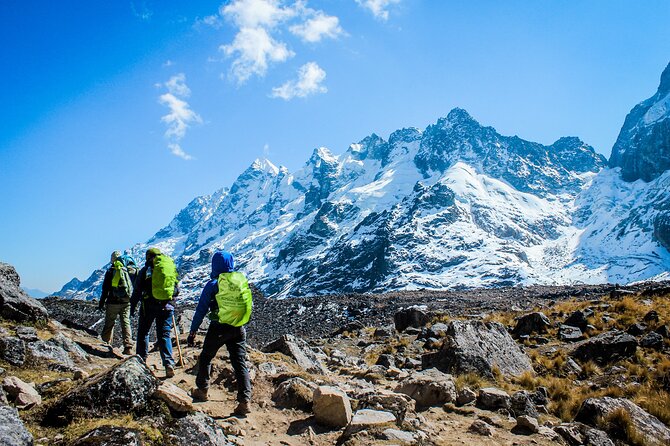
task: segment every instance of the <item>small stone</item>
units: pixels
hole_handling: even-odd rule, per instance
[[[346,438],[358,432],[371,428],[381,426],[392,423],[395,423],[396,417],[390,412],[367,409],[363,409],[357,411],[354,415],[344,434]]]
[[[476,401],[477,397],[477,393],[467,387],[465,387],[457,391],[457,395],[456,404],[459,406],[467,405]]]
[[[352,413],[351,404],[349,399],[345,392],[337,388],[329,386],[321,386],[314,390],[313,397],[313,410],[317,422],[328,426],[337,427],[344,427],[348,425],[352,418]]]
[[[568,342],[575,342],[580,340],[583,338],[583,334],[580,328],[572,326],[566,325],[561,325],[559,328],[558,336],[560,340]]]
[[[479,406],[486,409],[493,410],[502,408],[505,409],[509,409],[511,397],[503,390],[495,388],[484,388],[480,389],[477,402]]]
[[[382,435],[385,440],[392,441],[396,441],[401,443],[399,444],[411,444],[415,442],[415,436],[410,432],[403,431],[396,429],[390,428],[383,431]]]
[[[74,380],[83,380],[88,378],[89,376],[89,374],[85,371],[81,369],[76,369],[73,376]]]
[[[177,412],[191,412],[195,410],[193,404],[192,398],[187,393],[187,392],[168,381],[163,381],[158,387],[154,395],[157,398],[163,401],[173,410]]]
[[[521,432],[526,432],[535,433],[539,432],[540,428],[539,424],[536,418],[527,415],[517,416],[516,420],[517,424],[516,425],[515,430],[519,430]]]
[[[626,332],[627,333],[634,336],[639,336],[645,333],[646,329],[646,325],[639,323],[638,323],[630,325],[627,329]]]
[[[468,432],[483,436],[493,436],[493,430],[492,426],[481,420],[476,420],[468,427]]]

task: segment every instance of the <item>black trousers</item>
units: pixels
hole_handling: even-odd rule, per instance
[[[246,332],[244,327],[235,327],[226,324],[222,324],[212,321],[209,326],[204,342],[203,349],[199,358],[199,366],[196,381],[197,387],[201,389],[209,389],[211,369],[211,363],[220,348],[225,345],[229,353],[231,362],[236,378],[238,391],[237,398],[238,402],[248,402],[251,398],[251,384],[246,361]]]

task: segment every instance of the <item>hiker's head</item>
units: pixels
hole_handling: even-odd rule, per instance
[[[212,258],[212,268],[211,277],[214,278],[218,277],[219,274],[226,272],[230,272],[234,271],[234,260],[233,255],[226,251],[217,251]]]
[[[146,262],[150,264],[152,263],[154,258],[162,253],[160,251],[159,249],[154,247],[155,248],[149,248],[146,253]]]
[[[111,263],[112,263],[118,259],[121,255],[120,251],[116,250],[118,251],[114,251],[111,255],[111,260],[110,258]]]

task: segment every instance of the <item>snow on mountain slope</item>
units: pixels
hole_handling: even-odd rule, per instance
[[[527,284],[562,284],[636,281],[660,276],[670,269],[670,200],[667,193],[670,174],[662,172],[649,182],[628,182],[622,168],[605,169],[605,159],[576,137],[562,138],[548,146],[498,134],[493,128],[482,126],[462,109],[455,109],[423,131],[413,128],[397,130],[386,140],[372,133],[339,156],[319,147],[300,170],[293,173],[266,160],[256,160],[229,188],[194,200],[148,242],[134,246],[130,251],[141,260],[147,247],[155,245],[176,259],[182,276],[182,298],[195,299],[208,278],[210,256],[220,248],[235,253],[239,267],[266,295],[278,297],[351,292],[380,292],[398,289],[449,288]],[[72,282],[59,293],[67,297],[93,298],[99,291],[102,268],[83,283]],[[664,102],[656,101],[644,110],[658,122],[670,121],[658,115]],[[620,135],[617,154],[642,152],[649,157],[649,150],[624,148]],[[662,154],[668,147],[655,145]],[[622,135],[630,131],[624,123]]]

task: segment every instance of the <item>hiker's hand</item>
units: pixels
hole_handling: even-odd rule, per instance
[[[194,347],[195,345],[195,338],[196,334],[195,332],[191,332],[187,338],[187,345],[190,347]]]

